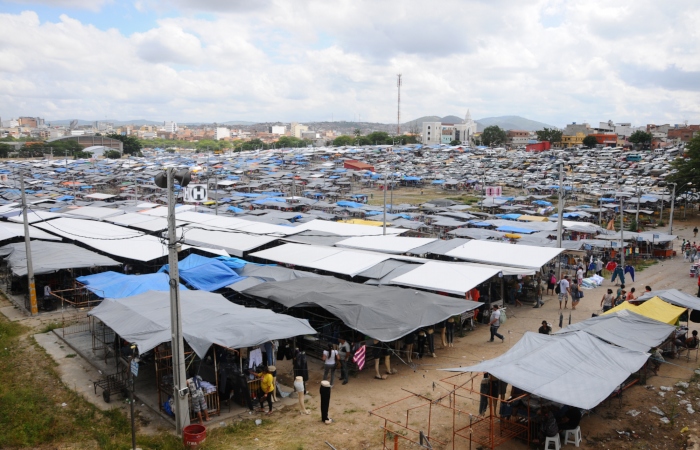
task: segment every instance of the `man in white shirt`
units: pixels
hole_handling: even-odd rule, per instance
[[[494,305],[493,310],[490,317],[490,329],[491,337],[489,342],[494,342],[494,337],[499,337],[503,343],[504,337],[498,333],[498,329],[500,325],[501,312],[498,305]]]
[[[559,286],[560,290],[558,297],[560,304],[560,309],[562,309],[562,300],[564,303],[564,309],[567,309],[568,300],[570,292],[570,288],[569,275],[565,275],[565,277],[559,282]]]
[[[579,287],[580,286],[582,285],[584,272],[581,266],[579,266],[577,271],[576,274]]]

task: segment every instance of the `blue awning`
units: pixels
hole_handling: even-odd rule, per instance
[[[180,278],[196,289],[211,292],[222,288],[239,281],[244,277],[240,277],[234,270],[230,268],[223,262],[217,259],[204,257],[196,254],[192,254],[178,263],[178,266]],[[168,271],[170,265],[166,265],[161,268],[159,272]]]
[[[512,226],[503,226],[496,228],[497,231],[504,232],[517,233],[526,234],[530,234],[535,232],[535,230],[534,230]]]
[[[140,275],[128,275],[118,272],[109,271],[101,273],[79,277],[76,280],[81,283],[85,284],[90,291],[103,298],[124,298],[140,294],[150,290],[161,291],[169,291],[169,276],[164,273],[160,273]],[[180,283],[180,290],[188,290],[185,286]]]

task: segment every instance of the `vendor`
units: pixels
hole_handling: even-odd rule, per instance
[[[557,423],[560,432],[563,432],[567,430],[574,430],[579,426],[581,418],[581,411],[579,408],[568,406],[563,406],[557,415],[558,416]]]

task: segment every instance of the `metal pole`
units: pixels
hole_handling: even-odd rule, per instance
[[[394,176],[392,172],[392,181],[390,195],[390,200],[391,210],[393,210],[393,180]]]
[[[138,192],[137,183],[136,174],[134,171],[134,205],[137,205],[138,203]]]
[[[620,237],[621,259],[621,265],[624,274],[625,260],[625,256],[624,239],[623,234],[624,236],[624,197],[620,197]]]
[[[558,213],[557,236],[557,247],[562,249],[563,207],[564,200],[563,191],[563,164],[559,164],[559,178]],[[559,257],[558,262],[558,267],[557,280],[561,280],[561,257]]]
[[[383,198],[383,235],[386,235],[386,201],[387,181],[387,174],[385,171],[385,178]]]
[[[133,348],[132,350],[132,354],[129,360],[129,399],[130,403],[131,425],[132,450],[136,450],[136,435],[135,426],[134,403],[134,376],[131,367],[132,361],[134,360],[133,353]]]
[[[189,425],[189,408],[188,404],[185,369],[184,342],[183,342],[179,284],[177,241],[175,225],[174,169],[170,167],[167,171],[168,193],[168,235],[170,290],[171,324],[171,341],[173,368],[173,387],[174,411],[176,418],[176,433],[181,436],[185,426]]]
[[[20,183],[22,204],[24,232],[25,239],[26,259],[27,269],[28,287],[30,302],[30,311],[32,315],[38,314],[37,300],[36,295],[35,281],[33,267],[28,218],[28,207],[26,199],[23,176],[22,172],[20,172]]]
[[[214,188],[215,196],[215,215],[219,216],[218,215],[218,174],[219,173],[215,172],[215,190]]]
[[[672,183],[673,185],[672,195],[671,204],[671,208],[669,222],[669,235],[671,235],[673,230],[673,221],[674,209],[675,197],[676,183]]]

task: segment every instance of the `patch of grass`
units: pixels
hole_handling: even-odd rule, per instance
[[[66,358],[75,358],[77,355],[73,353],[69,354],[68,355],[67,353]]]
[[[47,324],[39,331],[39,334],[42,334],[50,332],[56,329],[62,328],[62,324],[56,322],[52,322]]]
[[[355,413],[360,412],[360,410],[353,408],[352,409],[348,409],[344,410],[344,414],[351,414]]]

